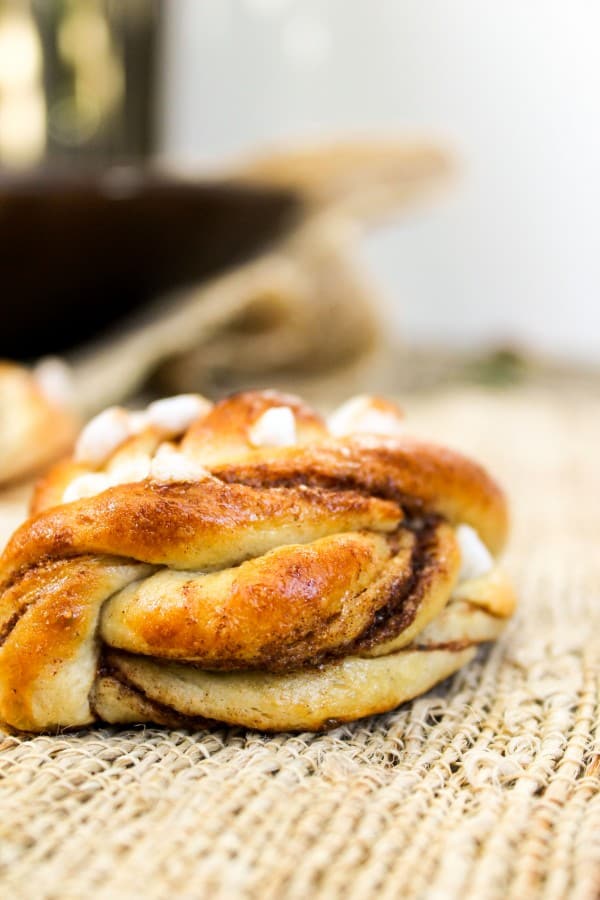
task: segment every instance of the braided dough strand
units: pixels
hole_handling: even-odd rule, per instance
[[[333,435],[325,421],[296,398],[270,391],[236,395],[216,405],[192,396],[161,402],[144,413],[109,412],[84,432],[74,459],[56,467],[36,490],[33,515],[13,536],[0,562],[0,717],[17,729],[39,731],[87,725],[98,720],[172,725],[216,721],[267,729],[315,729],[388,709],[425,690],[469,660],[480,642],[497,638],[514,606],[514,594],[492,559],[505,541],[508,514],[502,492],[482,468],[456,453],[405,436],[400,413],[387,401],[362,399],[337,415]],[[469,551],[477,554],[468,567],[461,557]],[[469,550],[460,530],[469,531]]]

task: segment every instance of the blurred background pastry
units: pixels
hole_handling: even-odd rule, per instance
[[[43,467],[71,449],[80,424],[73,410],[71,375],[67,367],[57,359],[48,358],[39,363],[33,370],[6,361],[0,362],[0,487],[40,471]]]
[[[73,384],[69,368],[58,358],[45,358],[32,369],[6,361],[0,361],[0,547],[4,544],[14,529],[25,516],[31,492],[31,480],[52,462],[71,451],[81,423],[73,403]]]

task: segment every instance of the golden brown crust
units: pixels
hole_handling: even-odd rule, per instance
[[[503,545],[506,529],[506,503],[500,490],[483,469],[460,455],[407,438],[357,435],[333,439],[324,421],[295,398],[271,392],[236,395],[216,405],[168,444],[181,466],[198,465],[198,480],[163,479],[151,474],[139,481],[111,482],[110,478],[144,460],[149,468],[160,452],[161,437],[153,425],[126,439],[98,464],[74,461],[57,466],[36,491],[36,514],[14,534],[0,562],[0,717],[19,729],[39,730],[86,725],[97,717],[112,721],[153,721],[164,724],[217,720],[264,728],[313,728],[386,709],[428,687],[469,659],[474,644],[495,637],[513,608],[509,585],[496,572],[456,586],[461,560],[455,525],[471,524],[494,553]],[[290,447],[256,446],[253,430],[266,411],[283,407],[292,413],[296,442]],[[99,493],[64,503],[63,494],[78,476],[99,478]],[[392,407],[374,401],[373,408],[388,414]]]
[[[51,727],[87,724],[93,720],[88,697],[96,675],[97,661],[95,634],[100,609],[106,598],[132,580],[149,572],[148,567],[121,563],[118,559],[83,556],[76,559],[57,560],[30,570],[1,596],[0,631],[2,638],[0,653],[0,716],[15,727],[26,730]]]
[[[191,660],[205,668],[289,668],[315,661],[367,627],[384,598],[378,588],[393,552],[384,536],[366,532],[354,532],[322,538],[305,545],[280,546],[258,558],[212,574],[198,576],[191,573],[162,570],[150,578],[131,585],[111,598],[103,609],[101,632],[109,646],[144,655]],[[407,541],[400,557],[405,578],[411,573],[411,542]]]
[[[405,529],[391,537],[357,532],[319,539],[308,544],[281,547],[238,567],[203,576],[162,570],[150,578],[127,586],[105,604],[99,631],[107,645],[137,654],[190,661],[202,668],[215,670],[260,669],[273,672],[286,671],[373,648],[390,635],[405,634],[404,646],[429,623],[446,603],[459,567],[459,555],[452,529],[440,523],[424,541]]]
[[[96,496],[48,509],[29,520],[15,532],[4,552],[0,587],[21,571],[41,560],[72,557],[88,553],[111,554],[178,569],[208,569],[235,564],[283,544],[312,540],[325,535],[365,528],[386,532],[396,528],[403,514],[394,503],[348,491],[334,492],[316,488],[255,488],[211,479],[197,483],[162,483],[151,481],[115,486]]]
[[[504,546],[508,529],[508,511],[504,493],[483,468],[459,453],[407,437],[386,440],[356,437],[342,441],[324,443],[316,447],[275,448],[248,456],[244,462],[216,466],[212,472],[223,481],[252,485],[268,485],[275,486],[300,484],[337,490],[354,490],[393,500],[416,514],[429,512],[441,515],[454,524],[463,522],[473,526],[493,553],[499,553]]]
[[[296,443],[301,446],[324,440],[328,434],[324,420],[295,396],[277,391],[249,391],[234,395],[215,405],[208,415],[197,422],[189,429],[182,441],[182,448],[193,455],[196,451],[201,454],[203,464],[209,466],[223,458],[230,460],[246,456],[251,448],[248,439],[249,432],[258,419],[269,409],[285,407],[292,410],[296,425]]]

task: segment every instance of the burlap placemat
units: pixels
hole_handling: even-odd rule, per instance
[[[241,731],[202,732],[98,729],[64,737],[3,738],[0,757],[2,897],[11,898],[147,897],[350,898],[570,898],[591,900],[600,894],[600,760],[599,689],[600,561],[600,400],[584,391],[562,397],[524,389],[507,393],[458,392],[414,405],[414,420],[423,428],[487,461],[512,495],[515,524],[508,562],[518,583],[521,610],[502,641],[457,676],[424,697],[393,712],[321,735],[267,737]]]

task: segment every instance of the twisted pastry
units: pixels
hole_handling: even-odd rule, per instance
[[[55,467],[35,492],[31,517],[13,536],[0,562],[0,717],[17,729],[36,731],[87,725],[98,720],[117,723],[150,721],[170,725],[216,721],[269,730],[314,730],[392,708],[428,689],[470,660],[480,642],[496,638],[514,607],[512,589],[493,561],[506,536],[507,514],[503,494],[483,469],[460,455],[407,436],[399,409],[379,398],[355,397],[325,421],[295,397],[267,391],[238,394],[214,405],[196,395],[186,395],[154,403],[142,414],[109,409],[90,423],[80,437],[74,458]]]
[[[76,421],[66,402],[65,394],[68,390],[67,377],[64,367],[59,361],[47,359],[31,371],[14,363],[0,361],[0,486],[36,471],[70,449],[76,437]]]

